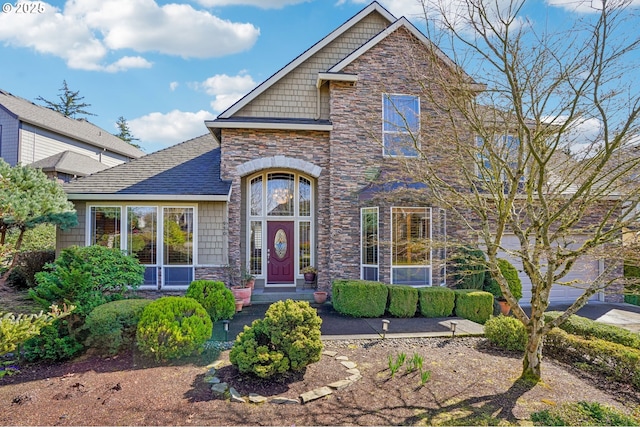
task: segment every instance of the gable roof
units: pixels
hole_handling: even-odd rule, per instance
[[[107,169],[108,166],[90,157],[71,151],[64,151],[30,164],[31,167],[48,172],[52,171],[80,176],[85,176]]]
[[[294,69],[339,37],[360,21],[372,13],[377,12],[391,23],[398,19],[376,1],[369,5],[328,35],[293,60],[255,88],[241,99],[219,115],[217,119],[228,119],[268,89]]]
[[[67,117],[51,109],[37,105],[27,100],[0,89],[0,107],[6,110],[9,114],[23,122],[31,124],[58,134],[63,135],[112,152],[131,158],[138,158],[146,155],[143,151],[137,148],[84,119],[75,119]]]
[[[70,200],[105,200],[212,201],[228,201],[232,182],[220,179],[220,149],[214,137],[209,133],[128,162],[63,185]]]

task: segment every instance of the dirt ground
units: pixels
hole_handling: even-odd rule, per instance
[[[333,394],[305,404],[233,403],[227,398],[216,397],[204,381],[208,364],[217,359],[228,361],[228,351],[208,350],[201,356],[177,363],[159,364],[142,358],[134,352],[109,359],[87,356],[76,361],[57,365],[25,367],[20,374],[0,379],[0,424],[5,425],[434,425],[519,424],[533,412],[566,402],[595,401],[617,407],[629,413],[640,404],[640,394],[629,387],[597,378],[550,360],[545,360],[543,367],[544,382],[533,387],[516,381],[521,368],[520,355],[497,351],[481,338],[431,338],[423,339],[325,342],[325,350],[333,350],[357,364],[363,378]],[[240,374],[230,365],[222,366],[216,374],[244,395],[254,391],[268,397],[279,396],[297,399],[301,393],[349,376],[338,359],[324,355],[320,362],[309,366],[306,371],[278,382],[258,381]],[[423,385],[418,372],[407,372],[406,364],[391,378],[388,356],[395,360],[401,352],[410,358],[416,353],[424,358],[424,369],[431,371],[431,378]]]

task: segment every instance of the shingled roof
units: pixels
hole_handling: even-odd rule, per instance
[[[19,120],[86,143],[131,158],[139,158],[145,155],[143,151],[126,142],[84,119],[75,119],[67,117],[51,109],[37,105],[27,100],[0,89],[0,108],[3,108]]]
[[[220,148],[212,135],[209,133],[150,154],[140,158],[65,184],[64,188],[70,200],[202,200],[227,201],[230,192],[231,182],[220,180]]]
[[[70,151],[64,151],[30,164],[31,167],[42,170],[45,172],[57,172],[80,176],[86,176],[108,168],[108,166],[96,160],[84,155]]]

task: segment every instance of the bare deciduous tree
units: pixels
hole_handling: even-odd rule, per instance
[[[640,90],[628,73],[638,72],[640,39],[637,31],[627,31],[636,11],[627,0],[605,0],[579,19],[564,28],[538,30],[538,23],[526,18],[527,0],[460,0],[454,10],[451,2],[423,1],[428,37],[462,67],[453,66],[435,46],[431,52],[433,68],[412,70],[429,108],[421,112],[421,131],[411,136],[419,157],[400,159],[405,174],[424,184],[431,201],[448,210],[451,220],[464,224],[468,241],[477,242],[486,250],[488,270],[498,282],[515,315],[526,327],[528,341],[523,362],[523,378],[540,380],[543,336],[584,305],[593,294],[612,288],[621,291],[621,261],[629,256],[621,235],[638,220],[640,158],[637,146],[640,142]],[[497,258],[506,255],[519,259],[532,284],[531,311],[526,313],[512,295],[498,267]],[[549,304],[551,289],[559,284],[583,288],[582,295],[558,318],[546,324],[543,315]],[[570,271],[584,258],[604,259],[606,268],[589,284],[568,279]],[[503,244],[505,233],[513,234],[520,244],[515,250]],[[580,132],[581,124],[597,122],[598,131],[590,135]],[[588,237],[577,241],[577,235]]]

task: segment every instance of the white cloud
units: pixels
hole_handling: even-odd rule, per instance
[[[263,9],[278,9],[287,6],[308,2],[312,0],[195,0],[204,7],[227,6],[246,5],[259,7]]]
[[[192,138],[206,133],[207,129],[204,124],[204,120],[210,120],[216,118],[213,114],[207,111],[201,110],[197,112],[186,112],[178,110],[173,110],[167,113],[154,112],[138,118],[128,121],[129,126],[133,135],[140,139],[140,144],[147,153],[179,143]]]
[[[202,82],[194,84],[197,90],[202,90],[209,95],[215,97],[211,104],[212,110],[220,112],[225,110],[256,86],[254,79],[243,71],[239,75],[233,76],[229,76],[225,74],[215,75]]]
[[[141,57],[125,56],[110,64],[105,61],[108,55],[116,53],[119,49],[131,49],[138,52],[157,52],[174,56],[205,58],[222,56],[246,50],[253,46],[259,35],[259,29],[248,23],[236,23],[218,18],[206,11],[197,10],[186,4],[168,4],[160,7],[155,0],[107,0],[98,2],[93,0],[67,0],[64,10],[42,2],[45,12],[36,14],[0,13],[0,41],[12,46],[31,48],[40,53],[54,55],[64,59],[70,68],[100,71],[121,71],[131,68],[149,67],[152,63]]]
[[[560,7],[571,12],[584,13],[596,13],[602,10],[602,0],[547,0],[548,5],[556,7]],[[632,0],[629,2],[629,6],[634,7],[640,7],[640,0]]]
[[[179,82],[173,81],[174,82],[170,82],[169,87],[171,91],[175,91],[179,85]]]

